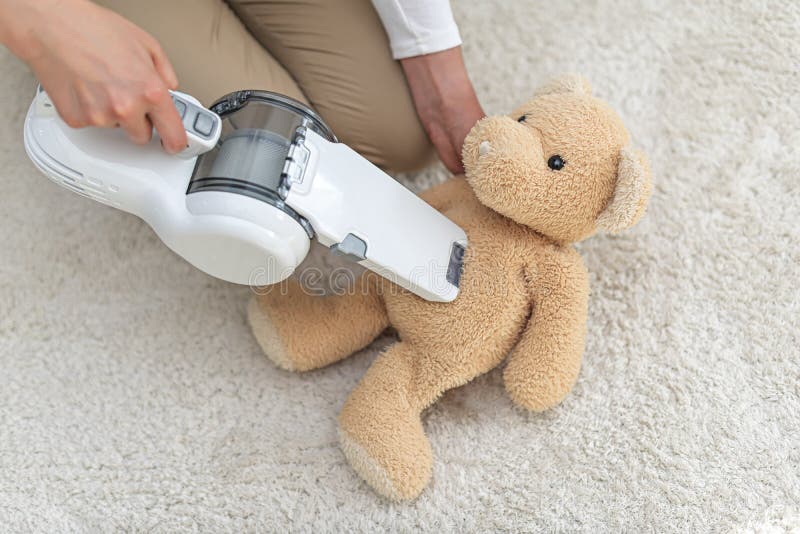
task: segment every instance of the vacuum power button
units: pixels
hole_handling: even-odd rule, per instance
[[[206,137],[210,136],[213,130],[214,124],[214,118],[210,115],[202,112],[197,114],[194,124],[193,129],[198,133]]]

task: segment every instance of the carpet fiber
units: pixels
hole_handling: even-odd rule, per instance
[[[338,447],[335,418],[342,403],[385,341],[338,365],[302,376],[278,370],[261,354],[244,321],[248,290],[211,279],[172,254],[140,220],[57,189],[30,165],[22,148],[22,121],[36,84],[25,67],[0,50],[0,100],[9,120],[0,133],[0,181],[4,189],[0,231],[0,531],[286,531],[498,531],[693,531],[800,527],[800,115],[800,4],[793,1],[499,2],[456,1],[469,69],[488,113],[506,112],[551,75],[573,70],[591,79],[596,92],[619,110],[637,142],[651,157],[656,186],[648,215],[634,231],[615,237],[595,237],[579,247],[591,272],[592,291],[585,364],[575,390],[560,407],[539,416],[512,407],[497,370],[447,395],[427,413],[426,424],[436,458],[432,485],[413,504],[395,505],[380,499],[351,471]],[[416,189],[443,178],[440,168],[402,179]]]

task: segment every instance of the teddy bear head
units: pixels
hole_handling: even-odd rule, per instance
[[[558,242],[576,242],[600,230],[616,232],[634,225],[643,214],[651,191],[651,177],[645,156],[630,146],[629,135],[620,119],[606,103],[594,97],[587,82],[576,76],[566,76],[552,82],[540,89],[533,98],[510,115],[484,118],[473,127],[464,143],[463,156],[467,179],[479,200],[489,208]]]

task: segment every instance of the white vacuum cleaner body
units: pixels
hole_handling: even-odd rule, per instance
[[[241,91],[227,95],[205,110],[195,98],[177,92],[172,95],[189,137],[189,147],[176,157],[164,152],[157,137],[144,147],[131,143],[120,129],[70,128],[61,119],[44,91],[39,90],[25,120],[24,137],[27,154],[40,170],[58,184],[78,194],[136,215],[146,221],[168,247],[207,274],[235,283],[261,286],[276,283],[288,277],[307,255],[312,238],[427,300],[449,302],[456,298],[467,237],[462,229],[344,144],[338,142],[329,128],[311,109],[287,97],[264,91]]]

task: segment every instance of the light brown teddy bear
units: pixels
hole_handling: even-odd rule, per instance
[[[347,400],[339,416],[339,442],[350,464],[375,490],[394,501],[416,498],[431,478],[432,450],[422,426],[421,413],[447,390],[462,385],[501,364],[509,356],[504,373],[505,387],[515,403],[534,412],[548,409],[562,400],[576,382],[584,347],[589,287],[586,269],[578,252],[570,245],[600,230],[615,232],[631,226],[642,216],[651,190],[650,174],[644,157],[629,146],[629,135],[617,115],[603,102],[591,96],[589,85],[578,77],[566,77],[550,83],[511,115],[485,118],[474,126],[462,147],[466,176],[458,176],[423,193],[423,198],[467,231],[468,244],[458,298],[452,303],[429,302],[367,274],[357,291],[323,297],[310,296],[294,281],[287,288],[255,297],[248,309],[251,327],[264,352],[281,368],[302,372],[334,363],[366,346],[391,324],[400,339],[379,356]]]

